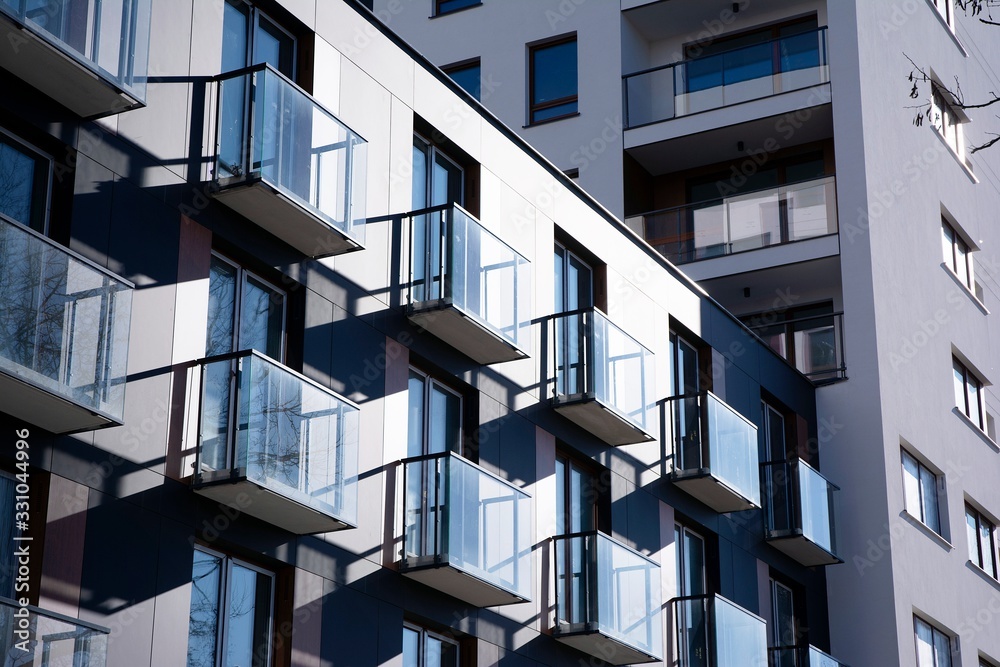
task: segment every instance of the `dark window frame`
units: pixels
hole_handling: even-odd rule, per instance
[[[901,448],[901,473],[903,477],[904,492],[903,494],[904,508],[906,512],[936,534],[944,538],[944,516],[942,512],[941,493],[944,477],[934,472],[918,458],[905,448]],[[905,491],[907,471],[906,466],[907,458],[917,465],[917,484],[919,499],[919,507],[913,508],[908,505]],[[927,500],[924,493],[924,478],[925,473],[933,478],[934,495],[932,499],[937,519],[937,527],[928,523]]]
[[[916,667],[936,667],[939,663],[937,655],[937,642],[936,640],[939,635],[948,639],[949,651],[947,658],[947,667],[953,667],[954,663],[952,658],[955,653],[955,649],[954,636],[943,630],[934,624],[919,616],[914,614],[913,618],[915,655],[917,659]],[[931,631],[931,645],[933,650],[932,665],[924,665],[920,664],[919,659],[918,630],[917,632],[918,623],[927,626]]]
[[[985,384],[976,373],[970,370],[968,366],[957,357],[953,355],[953,373],[962,375],[964,405],[955,405],[961,413],[981,430],[986,432],[986,416],[984,390]],[[978,419],[974,419],[971,410],[970,385],[976,388]]]
[[[478,101],[481,101],[482,91],[481,57],[476,57],[442,66],[440,69],[451,78],[457,84],[471,96]],[[455,73],[463,72],[474,68],[478,71],[478,76],[477,91],[470,91],[463,86],[454,77]]]
[[[435,18],[452,14],[477,7],[482,6],[484,0],[475,0],[463,3],[462,0],[434,0],[433,11],[431,18]],[[446,8],[448,4],[458,3],[458,6],[451,8]]]
[[[968,502],[966,502],[965,507],[967,526],[970,518],[975,523],[976,543],[972,544],[970,540],[969,549],[970,561],[993,579],[1000,581],[1000,572],[998,560],[997,537],[996,524]],[[984,546],[982,542],[983,535],[982,530],[983,526],[988,527],[989,541],[988,549],[991,562],[987,563],[984,560]]]
[[[579,52],[577,35],[576,32],[528,45],[528,127],[556,121],[579,115]],[[577,77],[574,83],[575,93],[542,103],[535,103],[535,85],[536,71],[535,58],[536,54],[547,49],[562,46],[571,43],[576,45],[577,69]],[[536,120],[536,114],[545,110],[572,103],[574,105],[573,110],[560,115]]]
[[[950,233],[951,257],[945,259],[946,267],[969,289],[975,292],[975,280],[971,254],[974,250],[961,234],[957,231],[956,226],[949,222],[946,218],[942,217],[942,228],[943,242]],[[965,253],[965,264],[964,277],[959,271],[959,250]]]

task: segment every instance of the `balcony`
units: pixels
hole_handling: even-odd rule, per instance
[[[720,513],[746,510],[759,507],[760,488],[758,460],[757,427],[708,390],[698,394],[667,398],[672,434],[672,471],[669,476],[674,484]]]
[[[359,407],[335,393],[253,350],[203,360],[201,367],[200,434],[194,483],[195,492],[297,534],[315,534],[356,527],[359,430]]]
[[[843,562],[836,554],[833,494],[838,488],[803,460],[796,459],[789,461],[770,462],[761,464],[766,494],[764,499],[765,521],[765,538],[775,547],[806,566],[828,565]]]
[[[554,538],[556,590],[556,625],[552,634],[557,640],[614,665],[654,662],[662,658],[662,632],[660,612],[660,566],[640,553],[599,532],[593,531]]]
[[[15,601],[0,597],[0,655],[5,657],[4,665],[30,666],[35,665],[85,665],[89,667],[105,667],[109,629],[32,606],[20,607]]]
[[[749,328],[778,354],[818,385],[826,384],[847,378],[844,345],[843,312],[778,321],[773,323],[749,324]]]
[[[625,128],[633,128],[815,86],[829,81],[826,31],[825,27],[719,53],[644,70],[624,77]]]
[[[85,431],[123,423],[124,402],[133,284],[27,228],[0,217],[0,405],[1,411],[54,433]]]
[[[812,646],[792,647],[769,648],[769,667],[847,667],[843,663]]]
[[[548,378],[552,378],[553,404],[554,409],[612,446],[655,440],[650,433],[653,427],[649,416],[654,389],[653,356],[651,352],[608,320],[606,316],[596,309],[586,309],[553,316],[545,334],[551,342]]]
[[[768,664],[767,637],[767,628],[764,620],[719,595],[703,595],[675,598],[671,603],[676,639],[676,667],[763,667]]]
[[[364,241],[367,143],[288,79],[266,64],[223,75],[218,80],[218,115],[214,179],[216,187],[215,198],[309,257],[325,257],[363,248]]]
[[[514,485],[453,453],[439,453],[403,460],[403,547],[400,570],[404,575],[477,607],[485,607],[529,601],[531,582],[531,517],[530,496]]]
[[[40,2],[36,0],[1,0],[0,5],[0,39],[7,46],[0,50],[0,66],[80,116],[90,118],[120,113],[144,105],[147,71],[150,12],[150,0],[119,0],[115,2],[94,2],[90,0],[62,0],[58,2]]]
[[[526,357],[530,341],[531,268],[526,259],[482,226],[480,222],[456,204],[431,208],[410,214],[408,226],[409,248],[408,315],[412,321],[481,364],[499,363]]]
[[[640,216],[646,240],[667,259],[677,265],[831,235],[838,234],[835,176],[823,178],[647,213]]]

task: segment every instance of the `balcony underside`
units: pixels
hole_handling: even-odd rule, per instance
[[[287,243],[306,256],[313,258],[325,257],[362,249],[361,244],[336,228],[302,205],[260,179],[240,180],[237,185],[227,185],[213,194],[215,198],[238,213]]]
[[[783,552],[800,563],[807,566],[820,566],[838,564],[844,561],[802,535],[800,531],[783,531],[779,533],[771,532],[766,539],[773,547]]]
[[[216,473],[225,478],[218,481],[208,481],[194,487],[194,491],[217,502],[237,509],[241,512],[262,520],[299,535],[332,532],[355,526],[254,483],[243,477],[230,478],[227,473]]]
[[[623,643],[598,631],[564,632],[557,628],[553,634],[555,639],[578,650],[598,658],[612,665],[622,665],[655,662],[660,659]]]
[[[0,66],[80,116],[86,118],[105,116],[144,106],[143,102],[130,95],[113,83],[35,34],[30,29],[24,28],[5,14],[0,13],[0,40],[6,46],[0,50]]]
[[[592,396],[556,398],[553,406],[556,411],[612,446],[624,445],[651,441],[655,438],[615,411],[604,406]]]
[[[527,354],[495,332],[463,312],[448,301],[440,301],[417,303],[410,307],[408,315],[411,321],[476,361],[477,363],[487,365],[526,358]]]
[[[494,585],[445,563],[425,566],[408,567],[405,561],[399,566],[403,575],[479,608],[520,603],[527,599]]]
[[[715,477],[706,469],[694,472],[671,473],[670,479],[680,489],[693,496],[719,513],[725,513],[759,508],[757,502],[746,498],[724,482]]]
[[[109,415],[95,412],[74,402],[35,385],[27,379],[0,372],[0,411],[4,412],[53,433],[61,434],[92,430],[110,426],[115,426],[123,424]]]

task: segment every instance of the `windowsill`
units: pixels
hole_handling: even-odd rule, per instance
[[[934,15],[945,29],[949,36],[965,58],[969,57],[968,53],[958,38],[953,25],[948,23],[946,19],[934,5],[933,0],[926,0],[929,7]],[[953,23],[955,18],[954,13],[954,6],[952,9]],[[946,0],[950,2],[953,0]]]
[[[957,153],[948,143],[939,131],[933,126],[930,128],[934,135],[945,147],[947,151],[959,165],[973,184],[977,184],[980,182],[966,162],[964,158]]]
[[[478,3],[457,9],[452,10],[432,15],[427,18],[434,19],[455,14],[482,6],[483,2],[478,2]]]
[[[989,434],[984,431],[966,415],[956,407],[951,410],[955,414],[981,438],[996,452],[1000,452],[1000,445],[989,436]]]
[[[984,570],[970,560],[968,560],[966,564],[968,568],[984,579],[990,584],[1000,590],[1000,581],[996,580]]]
[[[950,552],[955,548],[948,540],[928,526],[918,518],[915,517],[904,509],[899,515],[907,521],[919,529],[925,534],[931,538],[940,546],[947,551]]]
[[[530,123],[522,126],[522,129],[526,129],[571,118],[581,116],[579,111],[540,121]]]
[[[985,316],[991,314],[989,310],[986,306],[967,285],[963,282],[961,278],[955,274],[949,266],[945,262],[941,262],[941,266],[945,271],[967,295]]]

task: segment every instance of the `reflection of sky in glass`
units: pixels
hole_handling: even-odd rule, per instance
[[[27,226],[31,224],[31,206],[35,167],[34,160],[4,141],[0,138],[0,212],[12,219]]]
[[[402,667],[419,667],[419,633],[416,631],[404,626],[403,635],[403,663]]]
[[[257,573],[235,564],[231,571],[227,617],[227,626],[226,667],[252,667],[254,652],[254,631],[258,615],[257,604]]]

